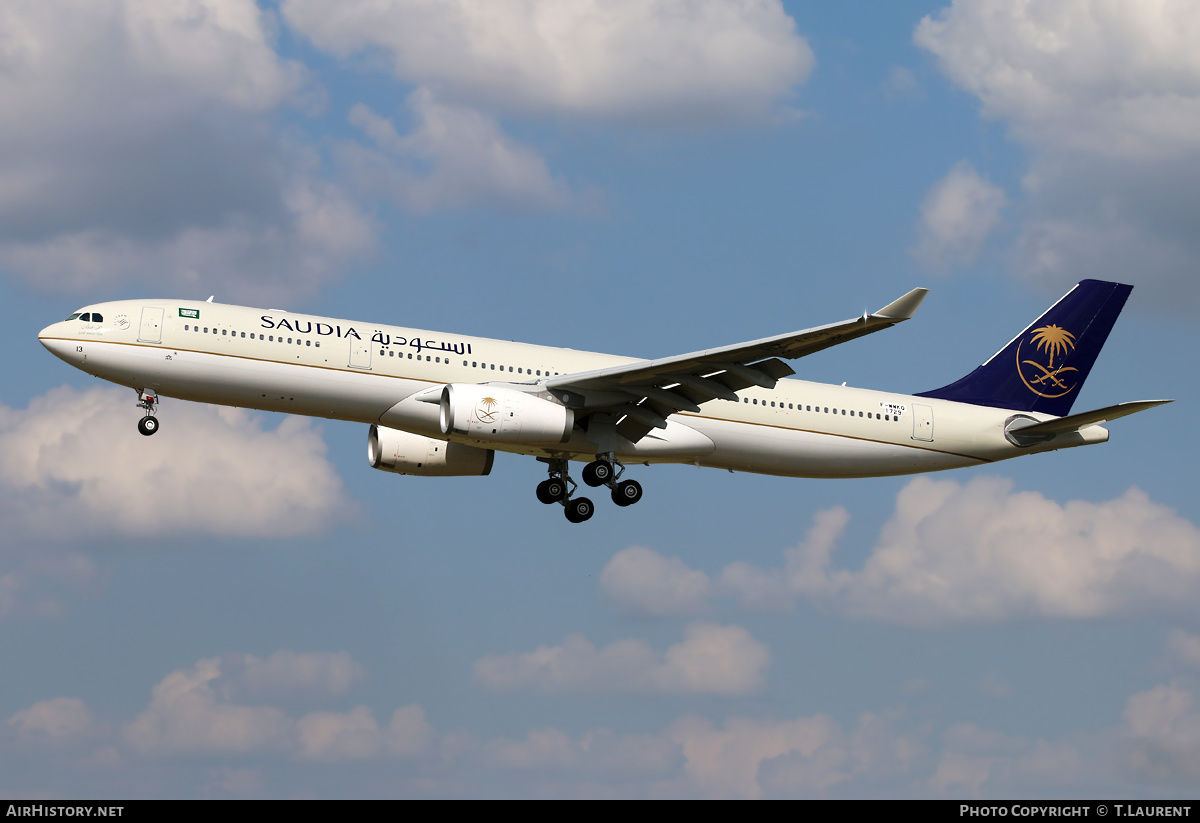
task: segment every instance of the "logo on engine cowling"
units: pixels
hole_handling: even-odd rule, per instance
[[[1037,395],[1047,398],[1061,397],[1073,390],[1078,383],[1070,373],[1078,372],[1078,368],[1066,366],[1064,361],[1056,366],[1055,361],[1060,357],[1064,359],[1075,347],[1075,336],[1070,332],[1052,323],[1032,331],[1027,339],[1019,343],[1016,356],[1018,372],[1025,385]],[[1026,341],[1032,345],[1026,352],[1027,359],[1022,360],[1022,347]]]
[[[476,411],[476,415],[480,423],[490,424],[495,422],[495,418],[498,413],[498,403],[493,397],[483,397]]]

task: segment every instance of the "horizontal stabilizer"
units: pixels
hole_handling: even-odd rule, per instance
[[[1150,400],[1124,403],[1025,426],[1019,425],[1023,421],[1018,420],[1007,430],[1010,435],[1024,441],[1045,440],[1061,434],[1065,434],[1110,421],[1171,402],[1173,400]]]

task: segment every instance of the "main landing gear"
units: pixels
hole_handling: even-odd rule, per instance
[[[545,504],[559,502],[564,506],[566,519],[573,523],[580,523],[590,519],[594,512],[594,506],[591,500],[585,497],[572,498],[578,486],[568,477],[568,460],[559,458],[538,458],[549,465],[549,478],[538,484],[536,491],[539,501]],[[623,507],[629,506],[639,501],[643,493],[641,485],[634,480],[619,481],[625,467],[612,456],[601,456],[583,468],[582,477],[586,484],[593,487],[606,486],[611,490],[611,498],[616,505]]]
[[[151,436],[159,430],[159,422],[154,415],[159,399],[156,392],[150,389],[143,389],[138,392],[139,398],[138,407],[145,410],[145,414],[138,424],[138,431],[145,436]]]

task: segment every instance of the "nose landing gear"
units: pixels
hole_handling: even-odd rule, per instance
[[[138,424],[138,431],[145,436],[151,436],[159,430],[159,423],[154,415],[159,399],[156,392],[151,389],[143,389],[138,391],[139,401],[136,406],[145,410],[145,414]]]

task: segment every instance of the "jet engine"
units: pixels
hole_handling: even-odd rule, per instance
[[[521,391],[495,386],[472,384],[449,384],[443,388],[440,403],[440,427],[443,434],[463,436],[481,441],[535,445],[564,443],[570,439],[574,422],[574,412],[559,404]]]
[[[377,425],[371,425],[368,438],[368,459],[373,468],[395,473],[420,476],[479,476],[490,474],[494,459],[494,451],[435,439]]]

